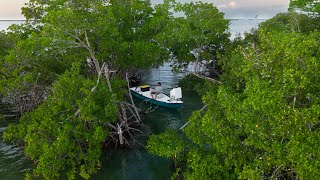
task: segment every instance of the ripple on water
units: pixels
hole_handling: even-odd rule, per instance
[[[13,180],[23,179],[24,177],[25,172],[29,171],[31,169],[30,167],[31,163],[29,159],[25,157],[25,156],[23,152],[23,148],[22,148],[18,146],[7,144],[7,143],[3,141],[2,137],[3,131],[7,128],[5,127],[1,127],[0,130],[0,137],[1,135],[0,142],[0,179],[15,179]]]

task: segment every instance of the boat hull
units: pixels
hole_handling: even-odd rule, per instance
[[[168,103],[160,101],[158,101],[155,99],[149,98],[138,93],[133,90],[130,90],[132,95],[140,99],[153,104],[163,107],[175,109],[180,109],[182,107],[182,103]]]

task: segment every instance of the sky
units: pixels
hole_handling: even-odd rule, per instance
[[[24,5],[24,3],[28,2],[28,0],[0,0],[0,20],[9,20],[24,19],[23,15],[21,15],[21,7],[25,6]]]
[[[273,17],[276,13],[281,12],[286,12],[290,0],[202,0],[203,2],[214,3],[219,9],[221,11],[225,12],[226,18],[235,19],[245,19],[250,18],[267,19]],[[23,7],[24,3],[28,2],[28,0],[0,0],[0,20],[10,20],[25,19],[21,14],[21,7]],[[195,2],[200,0],[175,0],[181,2]],[[164,0],[150,0],[154,3],[158,3]]]

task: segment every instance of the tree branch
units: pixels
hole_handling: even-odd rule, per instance
[[[214,83],[222,84],[223,83],[219,81],[212,78],[211,78],[198,74],[194,72],[192,72],[192,74],[199,78],[203,79],[208,80]]]

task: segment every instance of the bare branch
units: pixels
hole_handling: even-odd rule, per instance
[[[130,88],[129,84],[128,73],[126,73],[126,77],[127,85],[129,93],[129,95],[131,102],[134,107],[136,107],[132,97]],[[141,120],[139,114],[136,108],[134,108],[136,114],[138,119],[139,119],[140,122]]]
[[[192,72],[192,74],[199,78],[208,80],[214,83],[217,83],[221,84],[223,83],[219,81],[212,78],[207,77],[196,73],[194,72]]]
[[[186,127],[189,123],[191,121],[187,121],[183,126],[178,129],[181,130]],[[202,109],[201,107],[201,111],[204,111],[207,106],[206,104]]]

